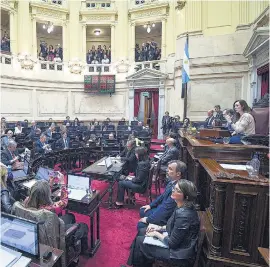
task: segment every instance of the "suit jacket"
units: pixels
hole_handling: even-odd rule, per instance
[[[136,175],[132,180],[133,183],[139,184],[144,188],[146,188],[147,183],[149,174],[149,171],[151,166],[148,160],[146,161],[142,161],[138,162],[137,167],[135,174]]]
[[[172,186],[173,186],[175,182],[170,182],[166,187],[164,193],[162,194],[151,203],[150,204],[151,209],[156,207],[156,210],[148,217],[147,218],[147,223],[150,223],[160,225],[165,225],[172,214],[176,206],[176,202],[171,198],[172,190]]]
[[[11,161],[13,160],[12,153],[6,148],[5,150],[1,152],[1,162],[7,166],[10,165],[12,165]],[[15,156],[18,156],[19,155],[17,150],[16,150],[13,152]]]
[[[162,119],[162,128],[168,128],[166,129],[170,128],[172,122],[172,118],[169,116],[163,116]]]
[[[38,127],[36,126],[31,126],[31,134],[32,132],[35,136],[35,132]]]
[[[65,149],[65,145],[64,140],[62,137],[61,139],[57,140],[56,145],[59,149]],[[67,140],[67,148],[70,148],[70,139],[68,136],[66,140]]]
[[[168,221],[166,228],[168,235],[163,241],[168,245],[170,252],[170,259],[195,259],[197,250],[197,245],[198,237],[200,229],[200,223],[199,218],[197,212],[194,207],[183,207],[179,208],[176,208],[172,215]]]
[[[215,119],[215,118],[213,115],[212,117],[208,117],[205,121],[205,127],[211,126],[212,128],[212,124]]]
[[[44,154],[45,153],[45,149],[43,149],[44,144],[45,144],[47,143],[42,144],[40,140],[37,140],[35,144],[35,150],[37,153]]]
[[[171,147],[173,148],[168,149],[162,156],[160,160],[161,160],[161,165],[166,165],[172,160],[177,160],[179,157],[179,150],[175,147]]]
[[[135,147],[134,147],[130,150],[129,151],[126,147],[125,149],[120,155],[122,160],[126,161],[127,165],[126,171],[129,172],[126,175],[131,172],[131,173],[135,173],[136,172],[137,164],[137,159],[135,153]]]

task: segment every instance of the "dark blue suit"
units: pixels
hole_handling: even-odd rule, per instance
[[[60,149],[70,148],[70,139],[68,136],[66,139],[66,145],[65,143],[63,138],[62,138],[58,140],[57,139],[56,146],[59,150]]]
[[[172,214],[176,206],[176,202],[171,198],[172,191],[172,187],[175,182],[170,181],[172,182],[169,182],[163,194],[162,194],[157,198],[150,204],[151,210],[148,210],[145,214],[144,209],[140,209],[140,218],[147,217],[147,223],[150,223],[160,225],[165,225]],[[138,229],[142,228],[147,226],[143,222],[139,222],[137,226]]]
[[[35,150],[37,153],[44,154],[45,153],[45,149],[43,149],[43,146],[47,143],[43,143],[39,140],[37,140],[35,144]]]

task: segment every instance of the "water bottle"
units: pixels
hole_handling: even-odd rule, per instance
[[[257,153],[255,153],[251,161],[251,164],[253,168],[253,176],[257,176],[259,175],[260,165],[260,161]]]
[[[7,166],[8,173],[7,178],[9,179],[13,179],[12,168],[12,166],[10,165]]]

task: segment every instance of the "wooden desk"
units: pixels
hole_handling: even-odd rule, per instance
[[[109,197],[108,201],[109,205],[109,208],[112,208],[113,204],[113,186],[117,178],[121,175],[123,167],[126,163],[125,162],[117,163],[113,160],[112,159],[113,166],[111,167],[117,167],[118,170],[114,172],[110,171],[110,169],[107,169],[106,166],[99,166],[98,164],[105,160],[106,157],[104,157],[99,160],[93,164],[82,171],[82,172],[87,174],[91,176],[91,179],[100,180],[109,182],[109,186],[107,191],[101,196],[101,200],[108,191],[109,193]]]
[[[246,164],[247,161],[251,160],[254,153],[256,152],[260,155],[261,166],[260,170],[262,174],[266,175],[269,170],[269,160],[266,156],[270,148],[264,146],[250,145],[236,145],[230,144],[226,145],[222,144],[216,144],[210,141],[198,139],[181,131],[180,132],[180,143],[182,152],[181,154],[181,158],[187,165],[186,179],[190,180],[195,183],[195,184],[199,190],[200,184],[199,183],[200,169],[199,158],[212,158],[218,160],[222,160],[224,163],[233,161],[236,162]],[[200,195],[201,189],[198,193],[197,209],[200,209]]]
[[[87,254],[92,257],[95,254],[101,243],[100,238],[100,209],[99,211],[100,203],[100,191],[96,190],[98,191],[94,192],[91,198],[84,197],[82,200],[78,201],[69,199],[68,204],[66,210],[74,212],[85,215],[89,217],[90,233],[90,245]]]
[[[46,245],[40,244],[40,257],[39,259],[35,258],[31,258],[31,260],[30,267],[51,267],[56,265],[57,264],[58,264],[60,258],[64,252],[61,250],[54,248],[52,248]],[[48,260],[50,261],[44,261],[42,258],[44,254],[48,249],[52,249],[52,257]],[[25,256],[28,257],[30,256]]]
[[[203,251],[204,251],[203,260],[207,266],[229,267],[250,266],[265,266],[259,256],[258,247],[268,247],[269,243],[268,212],[269,214],[269,180],[257,181],[217,178],[217,173],[232,173],[247,177],[248,173],[245,171],[229,170],[223,169],[217,161],[213,159],[208,159],[199,159],[200,168],[200,175],[199,180],[201,201],[206,228],[206,240]],[[261,176],[259,178],[266,178]]]
[[[268,265],[269,267],[269,248],[265,248],[259,247],[258,249],[261,255],[265,261]]]

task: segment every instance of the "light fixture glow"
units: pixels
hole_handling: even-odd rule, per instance
[[[46,25],[44,23],[43,28],[44,29],[46,29]]]
[[[98,36],[101,34],[101,30],[97,29],[98,30],[94,30],[94,34]]]
[[[146,28],[148,26],[146,24],[142,27]]]
[[[155,27],[155,23],[154,24],[153,22],[152,27]]]
[[[151,28],[149,27],[147,27],[147,33],[150,33],[151,32]]]

